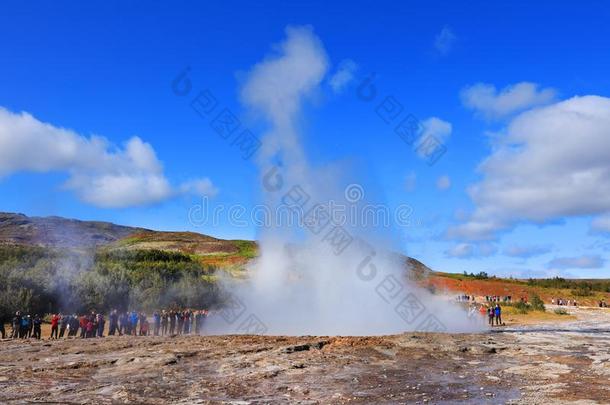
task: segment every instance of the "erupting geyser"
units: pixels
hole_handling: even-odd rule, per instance
[[[226,288],[235,299],[234,308],[223,315],[209,318],[209,329],[219,333],[256,333],[302,335],[369,335],[398,333],[409,330],[436,331],[468,331],[479,327],[468,320],[465,311],[448,300],[420,288],[408,280],[405,264],[400,256],[392,253],[392,232],[384,225],[372,227],[364,222],[365,190],[349,171],[338,167],[312,168],[306,158],[299,135],[298,124],[303,103],[318,91],[328,71],[328,58],[321,42],[308,27],[287,28],[287,37],[277,48],[277,52],[253,67],[246,77],[241,93],[244,104],[270,124],[258,158],[264,202],[278,218],[272,226],[261,229],[259,235],[261,255],[249,268],[250,278],[247,282],[232,283]]]

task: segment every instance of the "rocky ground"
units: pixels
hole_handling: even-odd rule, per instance
[[[372,403],[378,404],[419,403],[449,404],[462,402],[470,404],[484,403],[503,404],[570,403],[589,404],[610,402],[610,310],[573,310],[579,321],[562,324],[495,330],[481,334],[428,334],[416,333],[379,337],[281,337],[247,336],[117,337],[84,340],[76,339],[53,341],[0,341],[0,403],[63,403],[230,404],[286,403],[321,404]]]

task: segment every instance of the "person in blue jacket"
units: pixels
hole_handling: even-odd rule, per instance
[[[500,325],[502,324],[501,313],[501,308],[499,304],[496,304],[495,308],[494,309],[496,325]]]
[[[137,335],[137,327],[139,315],[138,314],[136,311],[132,311],[130,315],[131,331],[133,335]]]

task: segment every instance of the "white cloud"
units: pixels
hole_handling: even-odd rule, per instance
[[[566,257],[556,258],[552,260],[548,263],[548,267],[554,269],[569,269],[573,268],[584,269],[600,268],[604,265],[604,260],[600,256],[596,255],[589,256],[584,254],[583,256],[573,257]]]
[[[491,240],[495,238],[495,233],[500,230],[507,227],[506,225],[488,218],[482,219],[477,218],[476,215],[471,215],[467,222],[454,226],[448,227],[447,236],[450,239],[479,240]]]
[[[523,113],[514,119],[505,131],[504,139],[480,165],[479,170],[484,178],[469,188],[469,193],[476,207],[467,223],[448,229],[448,237],[476,240],[491,239],[497,231],[512,227],[516,222],[525,221],[540,223],[572,216],[602,215],[610,212],[610,131],[610,99],[597,96],[577,97]]]
[[[531,245],[512,245],[504,249],[503,253],[508,256],[515,257],[525,258],[542,255],[551,251],[551,249],[549,246]]]
[[[495,254],[498,250],[496,246],[492,244],[488,243],[473,244],[469,243],[459,243],[454,246],[446,251],[445,252],[447,257],[455,258],[459,258],[463,259],[475,257],[487,257]]]
[[[421,122],[422,128],[421,136],[416,143],[418,145],[426,144],[426,139],[430,137],[438,141],[441,145],[446,143],[452,132],[452,124],[437,117],[431,117]],[[418,155],[422,158],[427,158],[430,151],[425,148],[417,148]]]
[[[457,39],[456,35],[453,32],[448,26],[444,26],[440,32],[439,32],[435,38],[434,45],[437,51],[442,55],[447,55],[452,48]]]
[[[443,175],[438,178],[436,184],[437,189],[441,190],[445,190],[451,187],[451,181],[449,176],[447,175]]]
[[[65,183],[65,188],[73,190],[82,201],[98,207],[107,208],[116,208],[146,205],[162,201],[173,196],[173,190],[164,176],[155,174],[130,174],[122,173],[107,174],[98,173],[94,174],[75,174]]]
[[[423,130],[422,135],[420,139],[424,139],[428,136],[434,136],[440,141],[444,143],[448,138],[451,134],[452,130],[452,125],[448,122],[441,119],[437,117],[430,117],[422,122]]]
[[[343,91],[348,84],[354,79],[354,74],[358,67],[356,63],[349,59],[347,59],[342,61],[339,65],[338,70],[333,74],[329,80],[329,83],[332,89],[335,93],[339,93]]]
[[[448,257],[457,258],[467,258],[471,257],[474,253],[474,245],[467,243],[460,243],[447,250],[445,253]]]
[[[489,119],[501,118],[516,112],[522,111],[531,107],[546,104],[553,101],[556,96],[556,91],[550,88],[539,89],[537,83],[521,82],[507,87],[498,92],[494,85],[482,83],[478,83],[463,89],[460,94],[462,102],[467,108],[471,109]]]
[[[610,214],[605,214],[607,215],[602,215],[595,218],[593,220],[591,224],[591,229],[593,232],[606,233],[610,233]]]
[[[202,179],[198,179],[185,182],[180,185],[180,189],[181,193],[186,194],[195,194],[195,195],[212,197],[218,194],[218,190],[208,178],[204,178]]]
[[[123,149],[114,147],[105,139],[98,136],[84,137],[71,130],[57,127],[40,121],[31,115],[24,112],[17,114],[0,107],[0,176],[7,176],[19,172],[66,172],[70,176],[64,185],[65,189],[73,190],[81,200],[99,207],[117,208],[150,204],[162,201],[187,191],[172,187],[163,172],[163,168],[151,145],[143,141],[138,137],[133,137],[127,141]],[[201,179],[192,184],[206,183],[209,179]],[[189,192],[202,190],[195,190],[188,186]]]

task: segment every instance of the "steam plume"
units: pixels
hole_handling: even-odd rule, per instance
[[[365,195],[345,195],[345,179],[353,180],[353,174],[341,167],[311,168],[302,146],[299,128],[303,104],[318,92],[329,67],[328,57],[321,42],[309,27],[289,27],[286,31],[286,39],[276,47],[276,52],[252,68],[242,89],[242,98],[245,105],[269,124],[259,159],[265,201],[276,213],[278,208],[296,201],[305,203],[296,207],[294,213],[302,221],[298,224],[278,225],[260,230],[261,255],[250,268],[251,277],[246,284],[228,286],[246,309],[264,324],[264,331],[271,334],[364,335],[396,333],[408,330],[443,330],[464,331],[474,328],[462,310],[410,284],[405,278],[404,263],[400,257],[387,251],[387,241],[392,234],[384,229],[371,229],[359,222]],[[327,207],[330,201],[347,203],[350,207],[340,223],[334,216],[322,231],[314,226],[303,226],[315,206]],[[217,318],[210,318],[210,327],[219,332],[253,332]],[[339,229],[350,243],[341,247],[333,244],[333,229]]]

